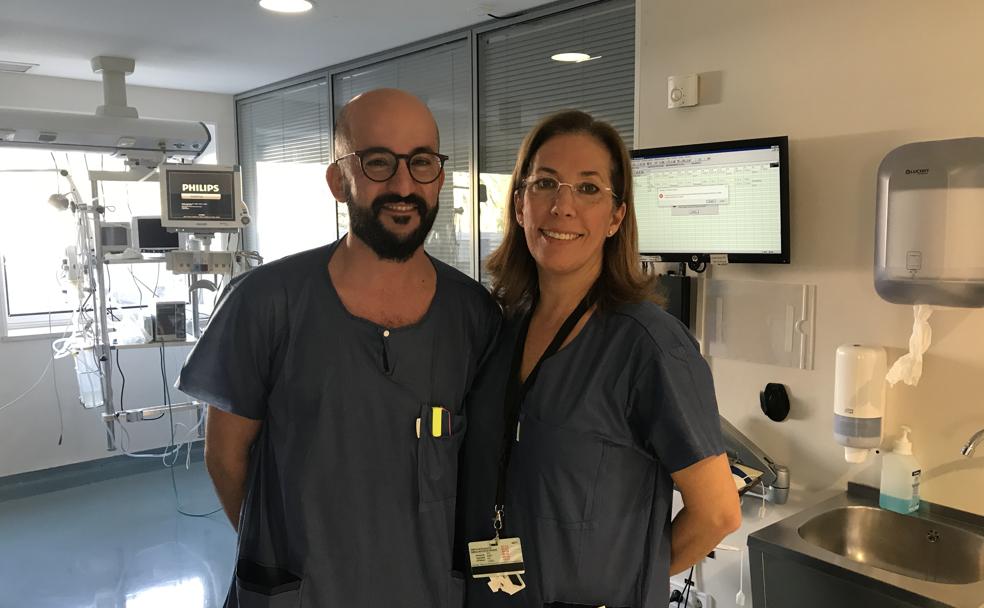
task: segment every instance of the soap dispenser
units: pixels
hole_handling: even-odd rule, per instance
[[[912,428],[902,425],[902,436],[896,441],[892,452],[883,454],[879,503],[882,508],[904,514],[912,513],[919,508],[919,490],[921,471],[918,463],[912,453],[912,444],[909,437]]]

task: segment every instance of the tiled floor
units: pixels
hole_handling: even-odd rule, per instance
[[[0,608],[215,608],[221,606],[230,582],[234,559],[236,535],[222,511],[205,518],[190,518],[177,513],[170,472],[162,467],[159,471],[134,475],[28,498],[0,502]],[[175,471],[177,487],[183,511],[203,514],[219,506],[202,462],[193,462],[189,471],[182,464]]]

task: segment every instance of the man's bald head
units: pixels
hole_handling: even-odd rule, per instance
[[[355,97],[342,108],[336,120],[333,139],[335,156],[337,158],[361,148],[378,146],[393,148],[393,144],[381,140],[387,133],[394,134],[405,131],[413,131],[412,139],[419,140],[418,145],[432,147],[435,153],[439,148],[439,134],[435,119],[424,102],[414,95],[400,89],[384,88],[366,92]]]
[[[378,89],[360,95],[348,102],[338,114],[334,136],[335,161],[329,165],[325,175],[336,201],[344,201],[348,206],[350,222],[349,240],[367,245],[381,260],[405,262],[419,253],[439,211],[439,194],[444,182],[443,168],[431,181],[419,182],[412,173],[421,167],[416,163],[411,168],[410,157],[420,160],[425,152],[435,155],[439,152],[439,139],[436,121],[424,102],[410,93],[395,89]],[[403,159],[387,167],[396,170],[385,180],[370,178],[362,164],[364,154],[355,159],[352,152],[385,149]],[[369,171],[380,178],[378,165],[374,164]],[[371,162],[379,163],[378,155],[371,155]]]

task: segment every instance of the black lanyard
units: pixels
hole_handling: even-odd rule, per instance
[[[514,437],[516,433],[520,410],[526,395],[534,384],[543,362],[557,352],[593,303],[590,290],[560,327],[551,342],[527,377],[525,381],[520,381],[521,368],[527,335],[533,312],[535,308],[535,303],[523,321],[516,341],[507,382],[504,403],[504,427],[500,454],[496,495],[494,526],[497,538],[502,530],[502,517],[506,496],[506,486],[508,469]]]

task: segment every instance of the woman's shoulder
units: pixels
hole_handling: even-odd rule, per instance
[[[642,340],[648,343],[658,351],[667,351],[681,347],[696,348],[697,342],[687,327],[657,304],[653,302],[639,302],[619,305],[609,312],[615,330],[626,331],[636,335]]]

